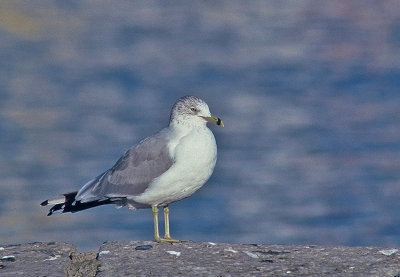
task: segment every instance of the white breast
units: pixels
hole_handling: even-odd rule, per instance
[[[215,139],[211,131],[206,126],[205,128],[193,129],[188,132],[180,133],[179,138],[173,140],[169,146],[171,154],[175,161],[171,168],[152,182],[147,190],[142,194],[133,198],[134,201],[146,205],[165,205],[185,198],[191,195],[202,186],[210,177],[216,164],[217,150]]]

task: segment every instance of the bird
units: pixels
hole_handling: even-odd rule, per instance
[[[207,126],[208,122],[224,127],[224,123],[220,118],[211,114],[209,107],[205,101],[195,96],[185,96],[178,99],[172,107],[168,126],[151,136],[144,139],[126,151],[112,167],[89,181],[76,191],[62,194],[44,201],[39,205],[44,206],[52,205],[47,215],[49,216],[55,213],[74,213],[101,205],[114,204],[118,207],[126,206],[131,209],[151,208],[153,214],[154,238],[156,242],[176,243],[181,241],[171,237],[169,227],[169,204],[191,196],[207,182],[214,170],[217,158],[217,146],[215,138],[212,132]],[[160,236],[158,224],[158,207],[163,208],[164,218],[164,237]]]

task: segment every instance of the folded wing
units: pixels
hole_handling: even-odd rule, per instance
[[[161,136],[159,133],[144,140],[136,146],[128,150],[116,163],[113,167],[87,183],[78,193],[75,199],[82,203],[111,198],[118,198],[123,197],[136,196],[142,193],[148,188],[150,183],[169,169],[172,165],[174,161],[169,152],[166,136]]]

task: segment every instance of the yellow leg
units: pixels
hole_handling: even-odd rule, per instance
[[[169,209],[167,205],[163,210],[164,210],[164,216],[165,232],[164,239],[168,241],[169,242],[180,242],[179,240],[173,239],[171,238],[169,228]]]
[[[169,232],[169,211],[168,207],[165,207],[164,210],[165,233],[165,234],[164,238],[161,238],[159,234],[158,221],[158,207],[154,205],[155,206],[152,206],[153,217],[154,227],[154,235],[155,241],[160,242],[169,242],[167,243],[181,242],[178,240],[172,239]]]
[[[154,237],[157,242],[161,242],[161,239],[159,235],[158,222],[158,210],[157,206],[152,206],[153,217],[154,229]]]

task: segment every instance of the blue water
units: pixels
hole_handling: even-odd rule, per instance
[[[204,187],[193,196],[170,206],[172,236],[185,240],[254,243],[370,245],[391,246],[400,244],[399,196],[400,192],[400,92],[400,6],[397,1],[276,1],[167,2],[163,1],[53,1],[37,4],[17,0],[0,3],[0,193],[0,244],[40,241],[65,241],[77,244],[81,249],[95,249],[105,240],[152,240],[152,216],[149,210],[132,211],[105,206],[78,213],[46,217],[47,210],[39,206],[40,202],[54,195],[79,189],[85,182],[110,167],[129,147],[167,125],[170,109],[177,98],[190,93],[207,101],[212,112],[224,120],[225,128],[210,126],[216,136],[219,152],[217,165],[212,177]]]

